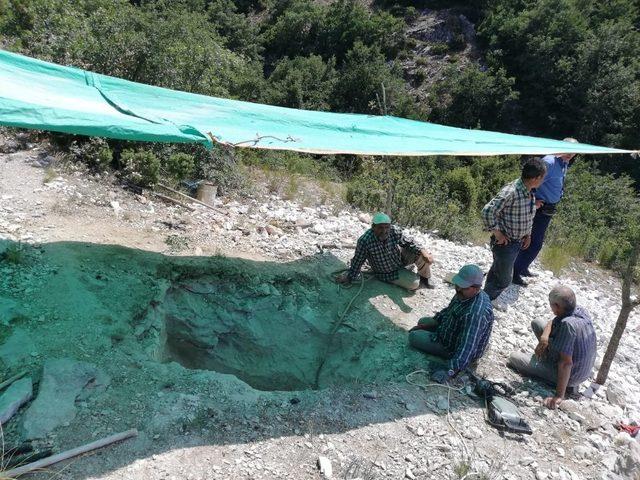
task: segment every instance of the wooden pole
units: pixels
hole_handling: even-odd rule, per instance
[[[161,199],[178,205],[191,211],[195,211],[195,208],[180,201],[164,195],[154,192],[152,192],[154,196],[155,196]]]
[[[116,434],[90,443],[28,464],[5,472],[0,472],[3,478],[15,478],[29,472],[47,467],[54,464],[103,447],[129,438],[137,436],[138,432],[135,428],[127,431]]]
[[[211,205],[189,196],[185,194],[160,183],[157,184],[157,185],[170,191],[181,196],[186,198],[190,201],[202,205],[219,213],[226,213]]]

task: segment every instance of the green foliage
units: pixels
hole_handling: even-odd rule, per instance
[[[312,55],[308,57],[297,57],[290,59],[286,57],[277,63],[273,72],[268,80],[269,88],[264,96],[267,103],[280,105],[288,107],[315,110],[329,110],[331,98],[336,81],[336,73],[333,60],[325,63],[320,56]]]
[[[407,95],[403,84],[399,77],[386,62],[385,57],[377,47],[370,47],[360,42],[356,42],[353,48],[347,54],[336,87],[334,96],[335,108],[342,111],[379,114],[390,113],[401,108]]]
[[[631,0],[617,0],[610,2],[599,2],[595,0],[544,0],[537,2],[506,0],[493,0],[479,31],[480,37],[489,49],[488,60],[497,68],[505,68],[508,76],[515,78],[515,87],[520,93],[520,113],[528,128],[545,135],[560,137],[571,135],[592,142],[600,142],[621,146],[638,144],[640,127],[640,63],[638,56],[640,41],[638,5]]]
[[[459,160],[429,157],[425,158],[387,159],[380,161],[370,159],[363,162],[361,172],[353,177],[347,187],[347,201],[366,211],[387,211],[401,224],[418,226],[430,229],[438,229],[443,237],[460,240],[466,239],[477,226],[478,222],[473,213],[459,200],[448,195],[448,187],[444,179],[446,172],[459,166]],[[450,179],[452,185],[464,185],[464,181],[455,183],[454,179],[457,175],[475,185],[474,181],[465,168]],[[459,190],[458,193],[467,193]]]
[[[122,150],[120,161],[124,165],[123,172],[126,179],[137,185],[147,187],[153,185],[158,182],[160,166],[160,162],[157,156],[153,153],[149,151],[141,150],[136,151],[131,149]]]
[[[468,212],[474,210],[476,206],[478,197],[478,187],[469,167],[458,167],[446,173],[443,178],[443,183],[446,187],[451,199],[461,204],[463,209]]]
[[[193,156],[189,154],[180,152],[170,155],[165,161],[164,167],[169,175],[178,180],[182,180],[191,176],[195,168],[195,160]]]
[[[72,157],[75,161],[83,163],[93,171],[101,172],[107,170],[111,165],[113,158],[113,153],[106,140],[102,138],[94,137],[87,138],[81,137],[73,137],[67,136],[66,140],[71,140],[67,148]]]
[[[564,198],[547,236],[547,243],[566,248],[570,251],[582,256],[589,261],[600,261],[605,267],[618,268],[624,263],[629,243],[628,237],[630,229],[640,224],[640,202],[631,179],[626,176],[615,177],[611,175],[602,175],[585,165],[578,164],[570,170]]]
[[[435,85],[432,98],[438,103],[433,104],[432,118],[434,122],[469,128],[498,129],[507,125],[509,120],[507,114],[510,103],[517,98],[517,94],[512,88],[515,81],[511,78],[507,78],[504,69],[482,71],[477,65],[471,65],[460,72],[457,67],[453,66],[448,70],[445,79]]]
[[[201,147],[199,152],[200,156],[198,176],[203,179],[212,181],[218,188],[218,194],[224,195],[234,190],[241,190],[245,188],[247,184],[244,172],[236,157],[236,153],[232,150],[221,148],[215,148],[211,150],[207,150]]]

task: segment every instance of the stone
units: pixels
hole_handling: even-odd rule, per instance
[[[614,467],[614,472],[622,476],[621,477],[635,480],[640,477],[640,444],[635,441],[628,443],[628,448],[623,449],[623,450],[616,460]]]
[[[449,407],[449,402],[447,398],[443,396],[439,396],[436,401],[436,407],[440,410],[447,410]]]
[[[626,405],[626,393],[623,387],[619,383],[615,382],[610,382],[606,390],[606,398],[611,404],[623,407]]]
[[[317,462],[318,468],[325,479],[326,478],[332,478],[333,473],[332,470],[332,466],[331,462],[328,458],[323,456],[319,456]]]
[[[407,467],[405,471],[405,478],[412,479],[410,480],[415,480],[416,478],[411,469],[412,468]]]
[[[0,424],[3,425],[18,411],[20,407],[30,401],[33,395],[33,384],[31,378],[23,378],[16,381],[8,387],[4,393],[0,397]]]
[[[76,415],[76,400],[87,396],[91,392],[103,391],[109,382],[108,376],[91,364],[66,358],[49,360],[45,363],[38,396],[25,413],[23,425],[24,436],[28,440],[43,438],[60,426],[72,421]]]
[[[15,329],[13,333],[0,348],[0,358],[8,368],[17,368],[22,367],[31,360],[30,353],[36,350],[35,346],[31,338],[27,332],[21,329]]]

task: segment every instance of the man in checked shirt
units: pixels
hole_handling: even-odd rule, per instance
[[[440,311],[434,317],[423,317],[409,332],[409,342],[411,346],[431,355],[437,356],[448,361],[448,369],[435,370],[431,378],[436,382],[445,383],[468,368],[474,369],[487,347],[491,334],[494,318],[492,305],[486,293],[482,291],[483,273],[477,265],[464,265],[451,280],[455,287],[456,293],[447,307]]]
[[[531,239],[531,232],[536,209],[535,202],[534,190],[542,184],[546,173],[546,163],[538,158],[532,158],[523,165],[521,177],[503,188],[482,210],[482,217],[485,229],[492,233],[491,242],[493,257],[493,263],[488,273],[484,289],[491,300],[496,299],[503,290],[509,286],[513,278],[514,263],[521,249],[528,249]]]
[[[417,290],[420,286],[431,289],[435,288],[429,283],[430,274],[430,266],[433,262],[433,257],[427,250],[419,248],[415,243],[405,238],[401,229],[395,225],[391,225],[391,220],[389,216],[383,213],[376,213],[372,221],[372,227],[363,234],[358,240],[355,253],[348,271],[336,278],[337,283],[350,283],[359,277],[361,269],[367,260],[376,278],[385,282],[394,284],[411,291]],[[404,267],[416,264],[418,275]]]

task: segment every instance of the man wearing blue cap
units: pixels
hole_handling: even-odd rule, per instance
[[[391,225],[391,220],[389,216],[383,213],[375,213],[372,222],[372,227],[363,234],[358,240],[354,256],[351,262],[349,270],[335,279],[339,283],[350,283],[358,277],[366,260],[376,277],[380,280],[397,285],[411,291],[416,290],[421,286],[429,289],[434,288],[429,282],[430,274],[430,266],[433,262],[433,257],[428,251],[419,247],[412,241],[405,238],[401,229],[395,225]],[[418,275],[404,267],[416,264]]]
[[[432,376],[433,381],[444,383],[469,367],[474,367],[485,352],[491,334],[494,318],[492,305],[488,295],[482,289],[483,273],[477,265],[464,265],[451,280],[457,292],[448,306],[433,317],[424,317],[409,331],[409,344],[415,348],[447,360],[448,368],[435,371]]]

